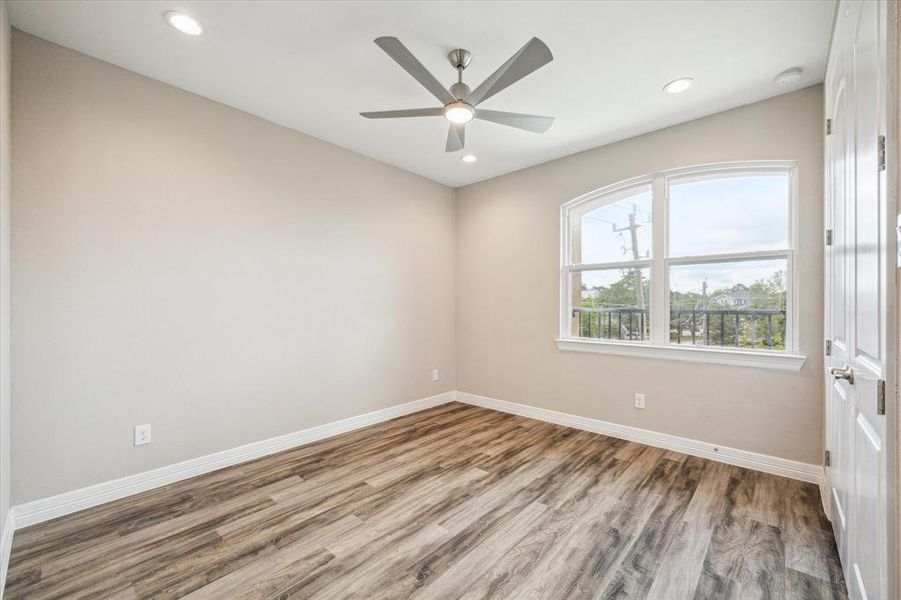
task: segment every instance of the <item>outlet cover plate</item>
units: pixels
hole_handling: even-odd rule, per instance
[[[151,443],[151,424],[146,424],[144,425],[137,425],[134,429],[134,445],[137,446],[149,444]]]

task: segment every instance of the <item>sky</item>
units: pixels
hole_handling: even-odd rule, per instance
[[[789,179],[787,174],[744,175],[696,181],[675,181],[671,187],[668,201],[670,214],[669,256],[678,257],[787,248],[789,235]],[[582,264],[630,260],[634,257],[629,229],[616,232],[612,229],[628,228],[630,212],[636,214],[638,253],[639,258],[646,258],[658,249],[652,248],[651,231],[652,214],[650,188],[642,188],[630,197],[602,206],[582,215]],[[748,285],[786,268],[785,260],[754,261],[672,267],[670,275],[671,289],[685,292],[694,291],[700,293],[702,282],[707,278],[709,290],[731,287],[739,282]],[[597,279],[610,277],[598,274]]]

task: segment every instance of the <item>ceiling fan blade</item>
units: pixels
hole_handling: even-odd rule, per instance
[[[507,126],[538,133],[543,133],[549,129],[555,118],[550,117],[518,113],[479,109],[475,113],[475,118],[488,121]]]
[[[385,111],[367,112],[361,112],[360,115],[366,118],[371,119],[403,118],[416,117],[420,117],[443,116],[444,112],[443,107],[429,108],[407,109]]]
[[[416,58],[396,37],[379,37],[373,41],[405,70],[412,76],[443,104],[456,101],[453,96]]]
[[[547,46],[539,38],[533,38],[474,90],[468,96],[465,101],[474,106],[494,95],[553,60],[553,56]]]
[[[464,148],[465,134],[465,124],[459,123],[450,123],[445,152],[453,152],[461,150]]]

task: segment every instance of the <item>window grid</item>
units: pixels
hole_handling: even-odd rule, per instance
[[[617,268],[650,268],[650,300],[649,305],[650,339],[637,342],[646,345],[673,347],[685,347],[671,342],[670,269],[674,266],[735,262],[770,259],[785,260],[786,286],[784,353],[797,350],[797,325],[795,321],[797,293],[794,250],[796,242],[797,211],[796,166],[794,162],[780,161],[749,162],[699,166],[662,172],[629,180],[600,189],[570,201],[561,207],[561,308],[560,335],[562,339],[581,340],[587,339],[573,334],[575,313],[573,303],[572,273]],[[743,251],[687,256],[670,257],[669,236],[670,208],[670,187],[673,182],[690,179],[708,179],[726,176],[773,175],[784,175],[788,177],[788,244],[786,248],[756,251]],[[586,206],[608,197],[622,198],[624,192],[651,185],[652,212],[652,256],[646,259],[584,264],[572,262],[572,217]],[[698,344],[702,348],[733,350],[738,348]],[[605,339],[602,343],[623,343],[618,340]],[[757,352],[761,350],[742,347],[742,351]],[[740,332],[735,329],[736,342]]]

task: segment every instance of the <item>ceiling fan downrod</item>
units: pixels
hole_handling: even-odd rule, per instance
[[[471,90],[462,80],[464,70],[470,64],[472,56],[470,51],[463,49],[454,49],[448,55],[448,59],[453,67],[457,70],[458,76],[458,81],[449,88],[450,93],[458,100],[462,100],[470,94]]]

